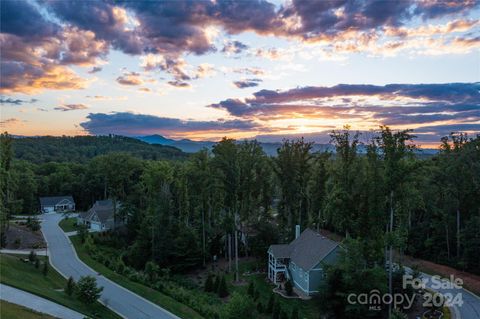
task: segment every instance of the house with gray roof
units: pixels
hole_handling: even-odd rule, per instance
[[[286,280],[290,280],[294,286],[304,294],[309,295],[318,292],[325,277],[325,272],[323,268],[325,264],[332,264],[336,262],[340,248],[339,244],[308,228],[300,234],[300,228],[297,224],[296,229],[296,238],[290,244],[271,245],[268,250],[268,278],[275,284]]]
[[[106,231],[114,228],[114,207],[113,202],[110,198],[106,200],[100,200],[96,201],[92,207],[88,211],[80,213],[77,218],[77,225],[84,225],[92,231]],[[117,202],[116,207],[117,214],[121,207],[121,203]],[[122,220],[117,220],[117,226],[125,224]]]
[[[72,196],[69,195],[67,196],[41,197],[40,198],[40,209],[42,213],[59,212],[64,212],[75,211],[75,203]]]

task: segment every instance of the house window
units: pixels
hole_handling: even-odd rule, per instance
[[[300,272],[300,278],[303,278],[303,269],[300,268],[299,274]]]

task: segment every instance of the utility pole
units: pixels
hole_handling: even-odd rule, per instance
[[[239,276],[238,257],[238,227],[239,217],[237,213],[235,215],[235,256],[235,281],[238,282],[239,280]]]

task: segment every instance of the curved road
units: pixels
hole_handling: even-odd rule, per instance
[[[443,289],[434,289],[435,290],[443,294],[451,294],[454,298],[457,294],[461,294],[462,305],[455,305],[452,307],[455,314],[455,319],[480,319],[480,298],[472,293],[464,289],[453,288],[451,289]],[[422,278],[428,279],[426,286],[433,289],[432,284],[433,286],[432,279],[431,281],[432,276],[422,273]],[[442,279],[443,282],[449,282],[445,279]],[[435,286],[438,287],[438,285]]]
[[[75,319],[82,319],[86,316],[64,306],[38,296],[30,293],[4,284],[0,284],[0,299],[4,300],[11,303],[17,304],[35,311],[53,316],[56,318]]]
[[[54,268],[66,277],[72,276],[76,281],[82,276],[88,275],[93,276],[97,279],[98,285],[104,287],[100,300],[104,304],[122,317],[132,319],[178,319],[178,317],[138,295],[122,287],[101,275],[98,274],[79,259],[70,241],[58,224],[63,217],[59,214],[52,213],[43,215],[42,228],[43,233],[48,246],[50,261]]]

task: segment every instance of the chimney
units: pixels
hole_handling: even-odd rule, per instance
[[[300,225],[296,225],[295,228],[295,239],[297,239],[300,235]]]

